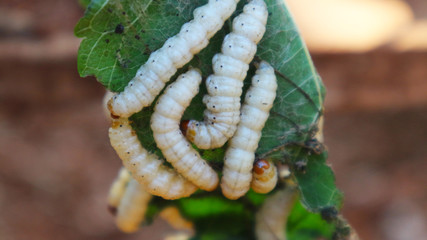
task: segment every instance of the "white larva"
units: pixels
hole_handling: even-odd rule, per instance
[[[206,85],[208,94],[202,99],[207,108],[204,114],[204,121],[201,122],[193,120],[183,122],[181,126],[187,138],[195,144],[198,148],[205,149],[217,148],[223,146],[226,141],[235,133],[236,126],[239,121],[240,101],[240,97],[242,93],[243,81],[245,78],[249,67],[248,65],[252,60],[257,50],[256,44],[260,41],[265,31],[265,27],[268,15],[267,7],[263,0],[251,0],[243,9],[243,13],[236,17],[233,21],[233,30],[225,38],[222,45],[222,53],[216,54],[213,58],[213,74],[207,78]]]
[[[182,115],[194,96],[198,93],[201,76],[198,70],[192,69],[187,72],[179,76],[177,80],[166,88],[165,92],[158,100],[151,118],[151,126],[156,144],[161,150],[167,161],[169,161],[179,173],[203,190],[212,191],[218,186],[218,177],[215,171],[203,160],[199,154],[190,144],[182,134],[180,130],[179,125]]]
[[[251,187],[255,192],[264,194],[269,192],[274,189],[277,183],[278,179],[278,174],[276,166],[271,161],[263,160],[265,159],[260,159],[254,163],[253,174],[251,185]]]
[[[195,19],[183,25],[179,33],[167,40],[161,48],[151,54],[146,63],[137,71],[136,75],[128,84],[123,91],[111,98],[108,104],[108,108],[113,116],[127,117],[139,111],[144,107],[149,106],[164,87],[166,82],[175,74],[176,70],[190,61],[194,55],[207,46],[209,40],[223,25],[225,20],[229,18],[234,11],[239,0],[210,0],[207,4],[195,9],[193,13]]]
[[[221,182],[221,186],[224,196],[230,199],[236,199],[244,195],[249,189],[252,178],[252,171],[256,150],[261,136],[261,132],[268,117],[276,95],[277,84],[274,69],[266,62],[262,60],[252,80],[252,84],[245,96],[245,101],[241,109],[241,118],[234,136],[230,139],[228,147],[225,154],[224,161],[223,176]]]
[[[131,179],[126,187],[125,192],[121,201],[117,209],[116,222],[117,225],[120,230],[127,233],[131,233],[137,231],[139,227],[144,219],[148,204],[152,197],[152,195],[147,192],[142,185],[138,183],[135,179]]]
[[[197,187],[173,170],[163,165],[163,161],[158,158],[155,154],[150,154],[141,145],[127,118],[112,119],[112,125],[109,130],[109,135],[111,144],[119,156],[122,160],[124,166],[131,172],[133,177],[145,187],[146,191],[154,195],[162,197],[166,199],[176,199],[189,196],[197,190]]]
[[[297,196],[296,191],[294,187],[285,187],[287,188],[278,191],[266,199],[261,207],[256,214],[255,225],[255,229],[256,239],[265,240],[286,240],[285,232],[287,219],[293,206]]]
[[[108,197],[108,209],[109,209],[111,213],[115,215],[117,211],[117,208],[122,198],[125,191],[127,185],[131,178],[131,174],[124,168],[122,167],[119,171],[118,175],[112,184],[110,188],[109,194]]]

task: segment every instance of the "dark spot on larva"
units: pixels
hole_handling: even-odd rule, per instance
[[[186,31],[187,32],[189,32],[188,28]]]
[[[194,155],[195,156],[197,156],[196,152]]]
[[[214,125],[214,122],[211,122],[212,125]]]
[[[217,89],[217,86],[215,86],[215,89]]]
[[[196,123],[196,126],[199,126],[199,123]]]
[[[264,105],[268,105],[268,103],[261,103]]]
[[[110,13],[112,13],[114,11],[110,8],[109,8],[106,10]]]
[[[214,121],[216,118],[217,117],[213,117]]]
[[[135,35],[135,39],[140,40],[140,36],[139,35]]]
[[[244,23],[241,23],[241,26],[244,26]]]
[[[142,72],[140,75],[141,76],[143,76]]]
[[[122,15],[126,15],[126,12],[124,11],[123,10]]]
[[[134,166],[136,166],[136,163],[131,164]]]
[[[249,95],[249,98],[251,98],[251,95]]]
[[[254,6],[253,8],[254,12],[256,8]]]
[[[167,46],[170,48],[173,46],[169,45]]]
[[[257,82],[260,82],[260,80],[257,80]]]
[[[211,106],[214,108],[215,108],[215,105]]]
[[[105,41],[107,44],[111,41],[109,39],[105,39]]]
[[[120,23],[116,26],[115,31],[115,33],[120,34],[122,34],[124,31],[124,26]]]
[[[123,127],[124,126],[120,124],[119,127]]]
[[[131,88],[133,85],[133,83],[130,83]]]
[[[130,152],[127,152],[127,154],[130,154]]]
[[[223,65],[220,65],[220,68],[223,68]]]
[[[233,47],[231,46],[233,45],[229,45],[229,48]]]
[[[204,18],[204,15],[202,15],[201,18]]]
[[[107,208],[110,213],[114,216],[116,216],[117,212],[117,208],[113,206],[109,205],[108,204]]]

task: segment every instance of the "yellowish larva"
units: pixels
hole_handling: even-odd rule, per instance
[[[277,84],[274,69],[266,62],[262,60],[252,80],[252,84],[245,96],[245,101],[241,109],[241,118],[234,136],[230,139],[228,147],[225,154],[224,161],[223,176],[221,182],[221,186],[224,196],[230,199],[236,199],[244,195],[249,189],[252,178],[252,170],[256,151],[261,135],[262,129],[269,116],[269,112],[273,104],[276,94]]]
[[[164,87],[166,82],[175,74],[176,70],[190,61],[195,53],[196,54],[207,45],[209,40],[223,25],[225,20],[229,18],[234,11],[239,0],[210,0],[207,4],[195,9],[193,13],[195,19],[183,25],[179,33],[166,41],[162,48],[152,53],[146,63],[138,70],[136,75],[128,84],[123,91],[110,99],[108,107],[112,115],[124,117],[128,117],[134,113],[139,111],[144,107],[149,106]]]
[[[138,183],[135,179],[131,179],[128,184],[126,188],[122,199],[117,209],[116,222],[118,228],[124,232],[129,233],[137,231],[140,225],[144,219],[148,204],[152,197],[152,195],[147,192],[142,185]]]
[[[251,187],[255,192],[264,194],[269,192],[273,190],[277,183],[278,179],[278,174],[276,166],[270,161],[265,160],[263,159],[259,159],[259,160],[255,162],[253,169],[253,175],[251,185]]]
[[[119,171],[118,175],[112,184],[110,188],[109,194],[108,197],[108,208],[113,215],[115,215],[117,211],[117,208],[122,198],[125,191],[127,185],[131,178],[131,174],[124,168],[122,167]]]
[[[216,54],[213,58],[213,70],[214,74],[208,77],[206,81],[206,85],[208,94],[202,99],[207,108],[204,114],[204,121],[201,122],[193,120],[183,122],[181,126],[187,138],[195,144],[198,148],[205,149],[217,148],[223,146],[226,141],[235,133],[236,126],[239,121],[240,101],[240,97],[242,93],[243,81],[245,78],[249,67],[248,65],[252,60],[257,50],[256,44],[260,41],[265,31],[265,27],[268,15],[267,7],[263,0],[252,0],[244,6],[243,12],[233,20],[233,29],[225,38],[222,45],[222,53]]]
[[[181,133],[179,125],[182,115],[194,96],[198,93],[201,76],[198,70],[192,69],[187,72],[179,76],[175,82],[168,86],[163,94],[159,99],[155,107],[151,120],[151,127],[153,131],[153,135],[157,145],[161,150],[167,161],[171,163],[178,172],[197,186],[202,189],[209,191],[214,190],[218,183],[218,177],[216,173],[201,157],[198,152],[194,149]]]
[[[112,119],[112,125],[109,130],[109,135],[111,144],[123,162],[123,165],[131,172],[133,177],[145,187],[146,191],[154,195],[162,197],[166,199],[176,199],[189,196],[197,190],[197,187],[173,170],[163,165],[163,161],[159,159],[156,155],[148,153],[141,145],[127,118]]]
[[[288,187],[278,191],[266,199],[261,207],[256,214],[255,232],[257,239],[268,240],[286,240],[285,232],[287,219],[296,199],[296,192],[294,187]]]

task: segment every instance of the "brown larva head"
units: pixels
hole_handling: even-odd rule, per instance
[[[120,117],[114,113],[112,105],[113,101],[113,96],[107,103],[107,107],[110,112],[111,118],[113,119],[117,119]]]
[[[107,207],[109,212],[114,216],[116,216],[117,212],[117,207],[111,205],[107,205],[109,206]]]
[[[259,159],[259,160],[255,162],[253,171],[257,174],[260,175],[264,173],[264,169],[269,169],[270,167],[270,163],[267,161],[263,159]]]
[[[181,121],[180,125],[180,129],[183,135],[186,136],[190,120],[184,120],[182,121]]]

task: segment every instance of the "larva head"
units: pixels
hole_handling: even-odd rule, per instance
[[[257,160],[254,164],[254,166],[253,170],[256,174],[260,175],[264,173],[264,170],[266,170],[270,168],[270,163],[267,161],[263,159],[261,159]]]
[[[114,96],[112,97],[111,97],[109,101],[107,103],[107,108],[110,112],[110,115],[112,119],[118,119],[119,117],[118,115],[114,113],[114,110],[112,105],[113,105],[114,98],[116,96]]]
[[[189,141],[193,142],[196,134],[196,128],[198,124],[197,121],[191,120],[185,120],[180,123],[180,128],[183,134]]]

